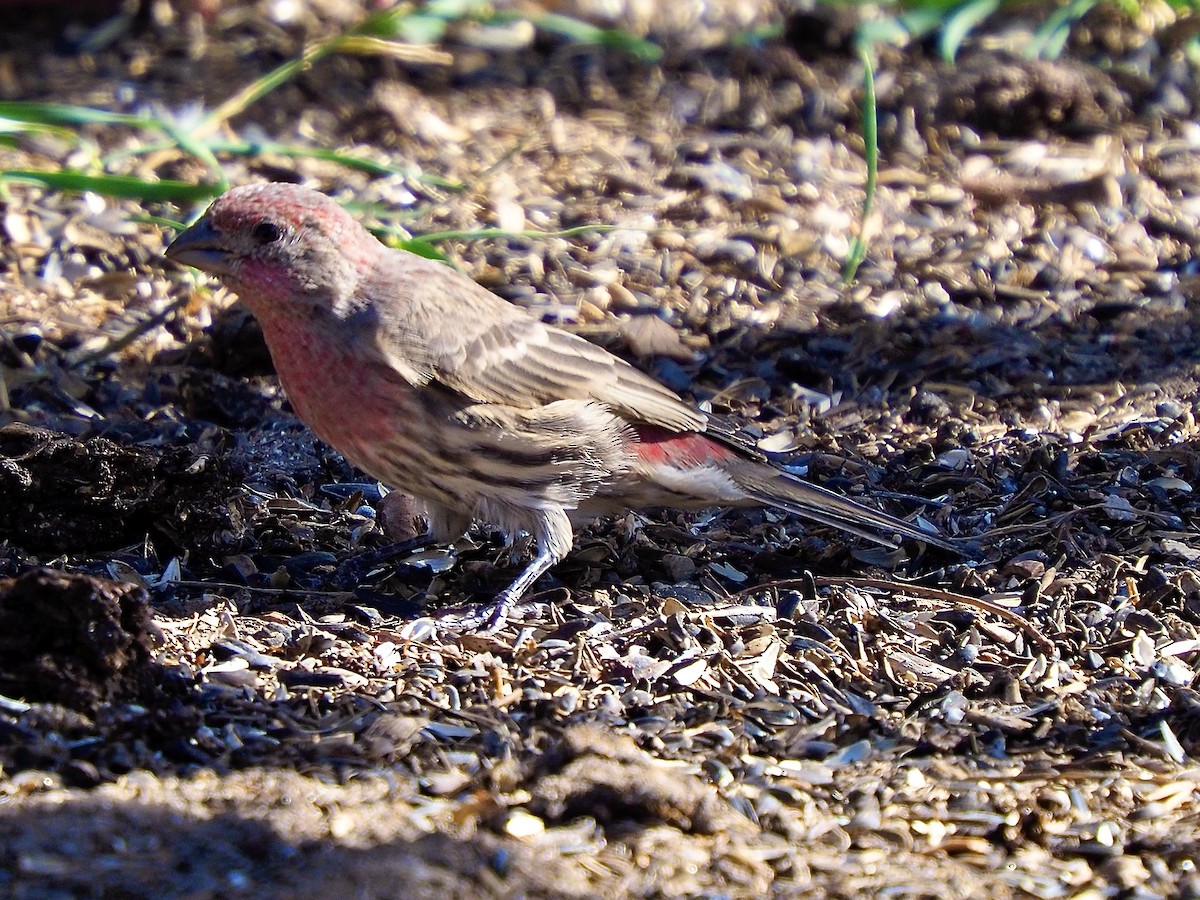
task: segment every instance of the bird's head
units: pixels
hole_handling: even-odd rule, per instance
[[[322,307],[334,309],[352,299],[362,273],[368,271],[383,246],[329,196],[294,184],[272,183],[236,187],[217,199],[200,219],[183,231],[165,251],[166,258],[215,274],[258,312],[269,311],[281,314],[300,314]]]

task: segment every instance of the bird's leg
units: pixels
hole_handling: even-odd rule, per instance
[[[558,561],[554,554],[548,550],[540,550],[529,564],[509,586],[497,595],[491,603],[479,606],[463,616],[456,622],[466,630],[476,631],[483,634],[492,634],[504,626],[512,610],[533,584]]]
[[[565,557],[571,548],[573,537],[571,525],[565,511],[559,507],[538,511],[538,518],[530,530],[537,547],[535,556],[515,580],[488,605],[478,607],[460,618],[457,623],[467,630],[475,630],[485,634],[493,633],[504,626],[512,609],[541,576]]]

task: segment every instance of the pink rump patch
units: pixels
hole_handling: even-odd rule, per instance
[[[670,465],[679,468],[688,468],[720,462],[737,456],[736,451],[711,439],[703,434],[694,432],[675,433],[653,426],[637,425],[636,430],[639,440],[636,450],[639,459],[646,463]]]

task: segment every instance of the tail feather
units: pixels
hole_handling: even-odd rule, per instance
[[[894,535],[934,545],[959,555],[969,555],[966,548],[953,542],[934,532],[924,530],[910,523],[858,503],[829,490],[807,482],[785,471],[760,463],[748,461],[741,465],[725,467],[728,474],[754,500],[765,505],[778,507],[798,516],[839,529],[889,547],[897,547]]]
[[[642,486],[663,491],[657,501],[647,500],[647,505],[701,505],[748,502],[777,507],[791,513],[893,548],[897,546],[894,535],[934,545],[961,556],[974,556],[978,552],[970,545],[953,542],[934,531],[927,531],[905,521],[863,505],[827,489],[809,483],[774,465],[759,449],[727,421],[713,415],[707,432],[675,432],[649,425],[636,425],[638,440],[636,452],[641,465],[639,475],[649,483]],[[730,479],[743,497],[719,497],[703,477],[706,472]]]

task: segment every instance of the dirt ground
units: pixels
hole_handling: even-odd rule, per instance
[[[427,60],[331,55],[228,122],[221,140],[342,149],[408,172],[385,176],[279,150],[220,157],[232,181],[300,180],[336,195],[371,226],[427,233],[497,227],[507,235],[442,243],[454,263],[489,288],[628,357],[689,397],[740,417],[767,449],[816,481],[975,542],[980,560],[911,547],[892,552],[769,511],[635,514],[591,525],[510,626],[493,637],[455,633],[438,611],[491,598],[514,571],[493,536],[479,530],[455,548],[388,554],[412,524],[407,510],[311,436],[286,405],[256,326],[231,296],[159,257],[172,232],[153,217],[186,220],[199,210],[0,184],[0,896],[24,897],[1036,897],[1198,897],[1200,591],[1197,292],[1200,288],[1200,79],[1185,50],[1196,24],[1149,4],[1136,22],[1105,4],[1075,25],[1059,62],[1029,62],[1020,51],[1049,8],[1016,7],[967,40],[955,65],[940,63],[932,39],[878,55],[881,167],[865,262],[850,287],[840,275],[863,201],[862,70],[849,40],[861,10],[815,11],[746,0],[661,6],[577,2],[554,7],[650,36],[666,51],[656,63],[524,28],[453,28]],[[68,102],[186,122],[363,14],[351,0],[297,4],[148,3],[131,19],[37,8],[0,36],[0,98]],[[208,176],[200,161],[134,128],[93,126],[77,141],[53,131],[0,143],[4,169],[80,168],[196,182]]]

